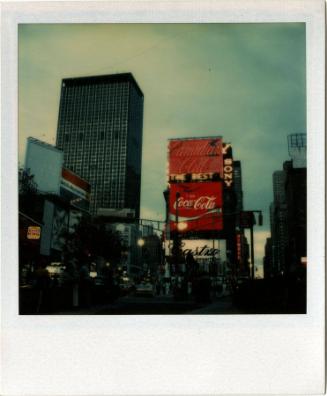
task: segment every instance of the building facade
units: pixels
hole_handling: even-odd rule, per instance
[[[286,264],[285,260],[286,258],[286,252],[288,244],[287,210],[286,194],[285,190],[286,176],[286,172],[283,170],[273,172],[273,185],[274,203],[271,208],[272,210],[271,230],[273,241],[273,248],[272,252],[274,256],[273,259],[274,266],[273,267],[275,274],[280,273],[284,271]]]
[[[121,74],[63,79],[62,81],[56,145],[64,152],[64,166],[76,173],[91,184],[90,211],[93,215],[97,215],[99,211],[107,209],[115,210],[129,209],[135,218],[139,218],[140,205],[141,167],[143,116],[143,108],[144,96],[131,73]]]
[[[26,174],[33,178],[33,182],[36,190],[32,202],[24,203],[24,197],[20,193],[20,211],[42,223],[42,229],[40,237],[40,246],[39,253],[45,256],[55,256],[57,260],[60,260],[61,251],[65,242],[63,235],[65,231],[74,232],[74,228],[79,222],[83,214],[88,213],[89,207],[90,184],[79,176],[68,169],[62,168],[63,162],[63,151],[49,144],[34,138],[30,137],[27,140],[27,145],[24,170],[21,171],[20,180]]]
[[[291,159],[283,163],[283,170],[273,172],[273,185],[274,199],[270,207],[271,239],[270,246],[266,253],[266,261],[270,266],[272,275],[292,274],[296,273],[304,276],[306,270],[307,254],[307,243],[306,226],[307,216],[306,211],[307,203],[306,199],[307,195],[306,170],[306,134],[295,134],[288,136],[288,146]]]

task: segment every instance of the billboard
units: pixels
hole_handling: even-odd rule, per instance
[[[29,226],[27,230],[27,239],[40,239],[41,229],[41,227],[39,226]]]
[[[29,137],[27,140],[26,156],[25,161],[25,170],[29,169],[31,175],[34,175],[34,180],[37,185],[37,189],[41,192],[59,194],[60,188],[61,173],[63,161],[63,152],[55,147],[51,145],[34,138]]]
[[[193,256],[195,260],[200,261],[211,259],[213,258],[221,260],[222,262],[227,261],[226,250],[226,240],[222,239],[181,239],[181,246],[182,252],[184,256],[190,252]],[[173,244],[173,240],[165,240],[165,255],[169,256],[172,250]]]
[[[223,155],[223,177],[225,188],[230,189],[233,185],[233,181],[234,183],[233,176],[233,162],[232,145],[229,143],[223,143],[222,151]]]
[[[223,166],[222,145],[222,141],[221,137],[217,137],[213,138],[203,138],[173,139],[169,141],[168,150],[168,168],[169,180],[170,182],[179,181],[194,181],[217,180],[223,177]]]
[[[181,232],[196,231],[219,230],[223,230],[222,211],[222,182],[195,182],[191,183],[179,183],[171,184],[170,192],[169,205],[170,232],[177,229]]]
[[[91,188],[89,183],[85,180],[80,177],[70,170],[63,168],[62,170],[60,188],[60,195],[69,202],[76,207],[81,209],[88,210],[90,201],[90,194]]]
[[[63,187],[69,190],[73,193],[85,199],[89,200],[90,189],[90,184],[86,181],[70,170],[63,168],[62,171],[62,178],[61,183],[62,187]]]

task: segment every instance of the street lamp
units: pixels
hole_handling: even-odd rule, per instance
[[[180,231],[184,231],[186,230],[188,226],[186,222],[179,222],[177,225],[177,229]]]
[[[145,243],[144,239],[143,238],[139,238],[141,239],[138,239],[137,243],[139,247],[143,247]]]

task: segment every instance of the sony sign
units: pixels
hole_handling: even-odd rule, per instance
[[[232,151],[232,147],[230,143],[223,143],[222,151],[223,155],[223,175],[224,183],[227,188],[231,187],[233,183],[233,164]]]

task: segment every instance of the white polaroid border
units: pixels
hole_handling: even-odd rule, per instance
[[[2,118],[2,146],[1,151],[2,179],[2,223],[1,284],[2,288],[1,359],[2,395],[132,395],[181,394],[190,395],[221,394],[323,394],[325,381],[325,275],[324,252],[325,235],[324,168],[325,127],[324,86],[324,53],[325,5],[323,0],[205,0],[201,1],[130,1],[96,2],[15,2],[2,3],[2,58]],[[307,58],[308,210],[308,281],[307,314],[303,315],[131,316],[18,316],[18,282],[17,259],[18,253],[17,168],[18,164],[17,37],[17,24],[22,23],[60,23],[177,22],[306,22]]]

